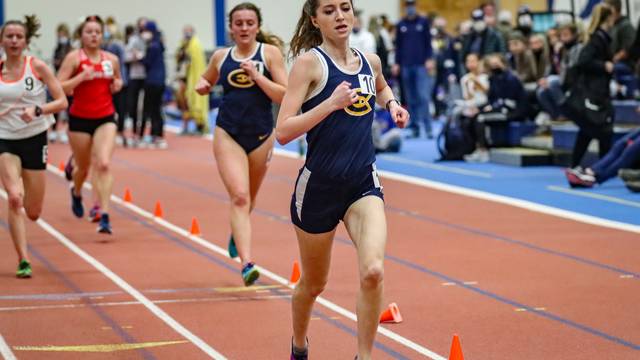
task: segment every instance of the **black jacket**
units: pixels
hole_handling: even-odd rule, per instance
[[[579,87],[588,98],[603,101],[610,102],[610,89],[609,84],[611,80],[611,74],[606,71],[605,63],[612,60],[612,54],[610,46],[611,38],[604,30],[598,29],[592,35],[581,51],[575,67],[577,74],[577,80],[573,87]]]

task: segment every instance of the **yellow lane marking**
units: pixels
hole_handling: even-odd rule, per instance
[[[189,342],[183,339],[182,341],[147,342],[143,343],[121,344],[107,344],[87,345],[65,346],[55,346],[51,345],[45,346],[13,346],[13,349],[19,351],[59,352],[103,352],[101,353],[131,350],[181,344]]]

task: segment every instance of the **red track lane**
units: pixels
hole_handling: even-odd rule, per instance
[[[572,359],[599,358],[636,359],[639,351],[577,328],[566,321],[585,326],[634,344],[640,343],[640,328],[634,309],[640,299],[637,279],[623,279],[616,272],[522,246],[514,240],[638,273],[639,267],[637,235],[561,219],[512,207],[385,179],[389,239],[387,254],[404,262],[386,261],[385,294],[388,302],[398,302],[406,322],[388,328],[446,357],[453,332],[461,334],[464,353],[470,359]],[[166,238],[158,225],[141,224],[131,212],[115,205],[112,215],[116,233],[110,243],[101,243],[91,224],[71,218],[65,182],[51,175],[43,218],[139,290],[241,286],[239,275]],[[156,201],[161,200],[167,220],[187,230],[193,215],[199,218],[204,238],[224,248],[229,233],[226,195],[216,171],[209,141],[170,137],[170,151],[118,150],[113,164],[116,175],[115,194],[121,196],[125,187],[131,188],[135,204],[151,212]],[[284,300],[245,300],[257,294],[242,293],[233,295],[244,300],[159,304],[174,318],[230,359],[255,358],[286,358],[290,333],[289,303]],[[254,257],[259,264],[287,278],[293,261],[298,256],[294,233],[288,221],[289,198],[300,161],[275,156],[251,220],[254,227]],[[353,312],[358,280],[354,249],[344,244],[345,232],[341,227],[334,251],[331,278],[323,297]],[[46,257],[62,262],[61,270],[67,276],[68,266],[85,269],[85,277],[70,273],[83,291],[110,291],[117,287],[42,232],[30,225],[30,243]],[[117,310],[107,309],[119,325],[137,324],[129,331],[137,342],[175,340],[181,338],[140,305],[129,305]],[[323,320],[312,321],[310,338],[314,358],[351,358],[355,348],[355,338]],[[72,292],[62,284],[44,291],[36,285],[45,270],[40,265],[33,280],[18,283],[24,288],[0,287],[4,294]],[[14,320],[5,326],[5,317],[0,317],[0,331],[11,346],[24,335]],[[148,349],[160,359],[177,350],[202,355],[194,345],[186,344]],[[64,344],[110,342],[99,336],[78,330],[81,334],[59,339]],[[152,299],[215,298],[224,294],[182,293],[144,295]],[[87,316],[87,323],[105,322],[85,309],[37,311],[48,315],[59,313]],[[379,335],[377,341],[408,358],[419,358],[417,354]],[[505,300],[544,310],[558,317],[554,320],[533,313],[519,311]],[[1,273],[14,273],[15,254],[6,250]],[[471,286],[484,292],[446,285],[447,279],[478,282]],[[68,148],[53,145],[51,157],[57,163],[68,155]],[[236,268],[238,266],[218,255],[194,245],[199,251]],[[33,312],[20,312],[21,322],[38,321]],[[337,321],[353,329],[356,323],[340,317]],[[326,316],[337,316],[319,305],[315,307]],[[375,358],[389,358],[389,354],[377,350]],[[56,283],[53,275],[48,275],[45,284]],[[125,342],[116,335],[109,334],[114,342]],[[252,338],[252,347],[246,348],[246,336]],[[137,350],[129,353],[138,358],[143,355]],[[46,343],[46,338],[39,338],[35,345]]]

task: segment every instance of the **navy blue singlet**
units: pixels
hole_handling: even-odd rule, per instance
[[[360,59],[361,66],[357,71],[349,72],[337,66],[330,56],[319,47],[312,49],[322,64],[324,76],[321,84],[302,105],[302,112],[307,112],[331,96],[336,87],[345,80],[351,83],[351,88],[357,89],[359,97],[356,103],[346,108],[334,112],[318,124],[307,133],[308,150],[305,167],[313,173],[321,174],[329,178],[340,179],[345,179],[371,165],[375,162],[375,151],[372,139],[372,125],[376,97],[375,80],[373,70],[365,56],[359,50],[353,49]]]
[[[274,125],[272,110],[272,101],[262,90],[247,74],[240,66],[241,62],[246,59],[236,59],[233,55],[233,46],[228,51],[220,67],[218,84],[223,86],[223,96],[216,124],[232,135],[260,135],[270,133]],[[255,53],[247,59],[253,60],[259,71],[263,73],[270,80],[272,76],[266,66],[266,61],[264,55],[264,44],[258,43]]]

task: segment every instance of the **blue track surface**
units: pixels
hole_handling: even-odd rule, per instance
[[[572,190],[568,186],[562,168],[549,166],[539,167],[517,167],[494,164],[469,164],[462,161],[435,162],[439,155],[433,140],[419,139],[406,139],[400,153],[392,154],[379,154],[377,164],[379,169],[415,177],[528,201],[561,209],[615,221],[636,225],[640,225],[640,194],[635,194],[628,191],[621,180],[617,178],[591,189]],[[277,145],[278,148],[298,152],[298,143],[294,141],[284,146]],[[168,124],[179,125],[179,121],[169,120]],[[212,113],[211,119],[215,119],[215,113]]]

